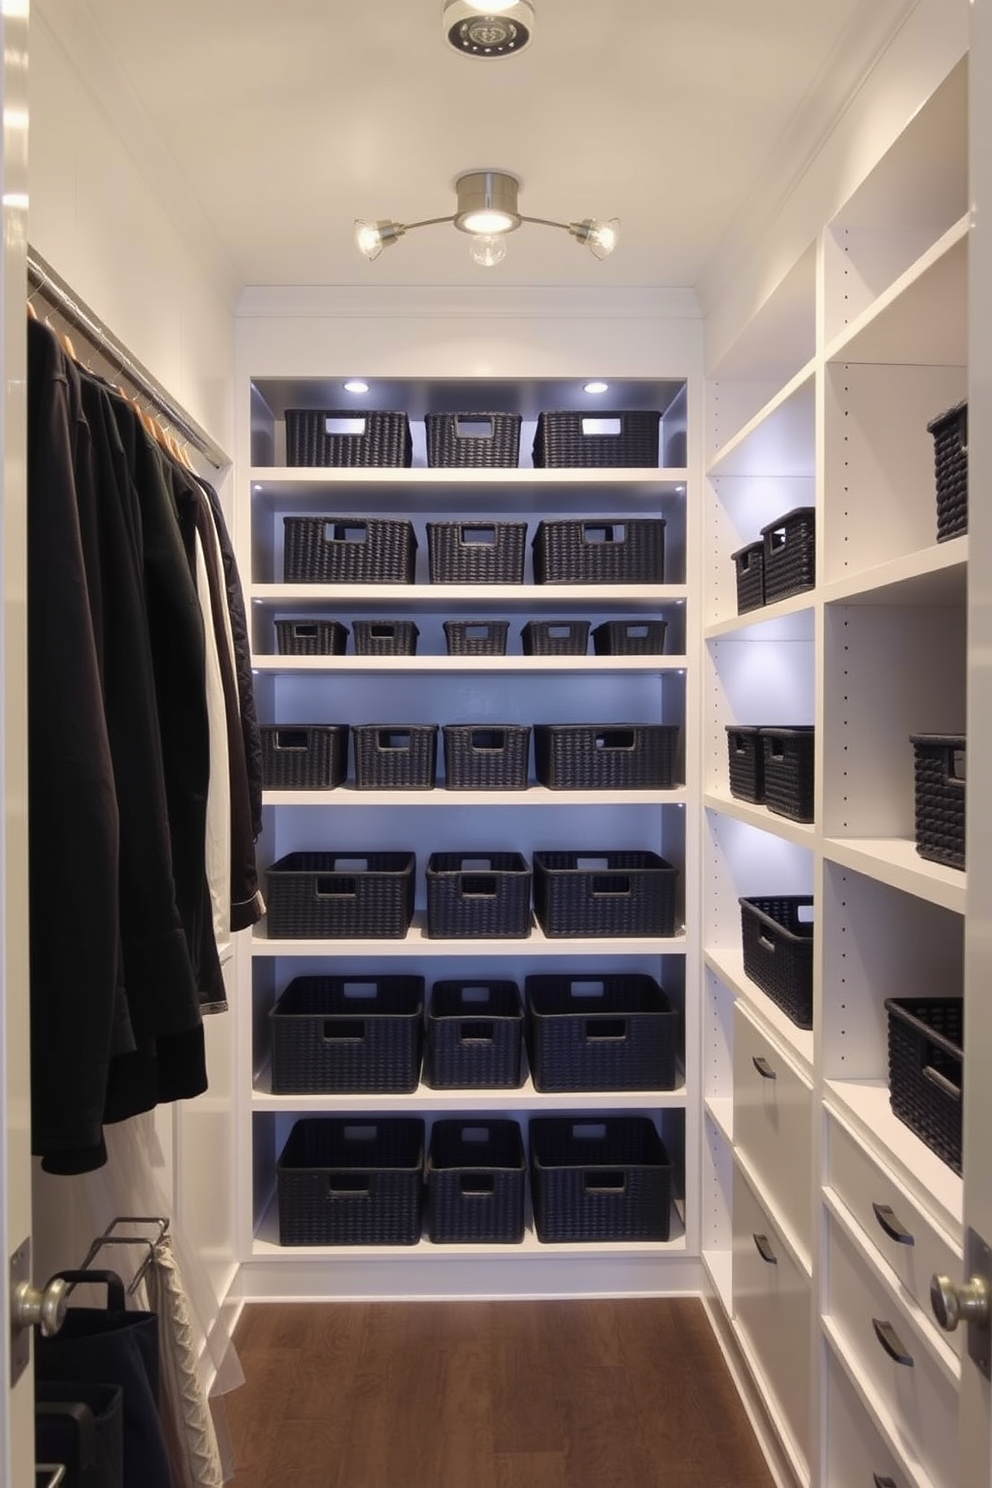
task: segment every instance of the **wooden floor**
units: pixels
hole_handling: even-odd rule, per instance
[[[774,1488],[699,1302],[691,1299],[464,1303],[255,1304],[246,1308],[235,1338],[247,1384],[225,1398],[237,1469],[234,1488]]]

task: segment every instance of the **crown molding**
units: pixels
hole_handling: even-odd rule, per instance
[[[701,310],[694,290],[681,288],[500,287],[419,287],[249,286],[242,291],[235,310],[238,319],[267,318],[387,319],[602,320],[701,320]]]

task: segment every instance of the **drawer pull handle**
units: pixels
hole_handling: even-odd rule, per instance
[[[756,1070],[761,1077],[766,1080],[775,1080],[777,1077],[776,1072],[764,1057],[760,1056],[752,1056],[752,1062]]]
[[[905,1228],[897,1218],[889,1205],[880,1204],[876,1202],[872,1206],[877,1222],[887,1236],[894,1241],[902,1245],[915,1246],[915,1237],[909,1232]]]
[[[766,1264],[777,1265],[777,1258],[766,1235],[754,1233],[753,1238],[756,1247],[761,1258]]]
[[[876,1336],[882,1347],[893,1361],[905,1367],[914,1367],[914,1359],[906,1350],[897,1333],[889,1322],[873,1318],[872,1323]]]
[[[895,1480],[889,1476],[884,1477],[874,1472],[873,1477],[874,1488],[899,1488]]]

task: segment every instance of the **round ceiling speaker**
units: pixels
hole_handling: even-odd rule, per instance
[[[462,55],[481,58],[495,58],[515,55],[527,46],[533,34],[534,24],[534,9],[529,0],[492,0],[473,3],[469,0],[445,0],[443,15],[443,30],[449,45]]]

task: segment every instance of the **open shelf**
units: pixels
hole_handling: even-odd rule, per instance
[[[518,939],[484,939],[456,940],[430,939],[425,935],[422,916],[416,916],[406,937],[396,940],[269,940],[263,922],[251,935],[252,956],[307,957],[368,957],[393,959],[405,956],[459,958],[513,955],[521,952],[528,956],[592,956],[603,959],[620,955],[664,955],[686,951],[687,941],[684,932],[668,938],[629,937],[606,940],[587,938],[548,938],[535,925],[529,937]]]
[[[704,962],[743,1001],[759,1026],[763,1026],[808,1070],[812,1069],[814,1053],[814,1031],[799,1029],[757,985],[746,976],[744,969],[743,954],[737,950],[705,949]]]

